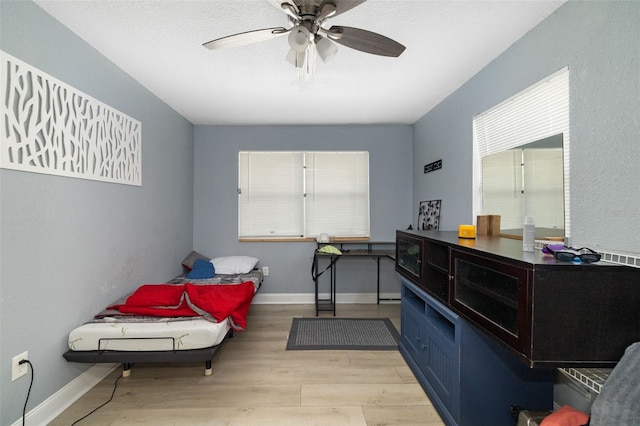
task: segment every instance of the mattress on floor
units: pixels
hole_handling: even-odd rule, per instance
[[[230,327],[229,321],[226,319],[218,323],[214,323],[198,317],[189,319],[154,322],[105,322],[87,323],[75,329],[69,334],[68,343],[70,350],[77,351],[109,350],[128,351],[143,351],[188,350],[205,348],[220,344]]]
[[[124,315],[117,311],[107,309],[96,315],[93,320],[71,331],[68,337],[68,346],[71,351],[93,351],[98,350],[127,351],[153,351],[202,349],[220,344],[231,327],[228,319],[215,323],[201,317],[171,318]],[[260,288],[263,278],[262,271],[255,269],[246,274],[216,275],[212,278],[199,280],[189,279],[184,276],[178,276],[168,282],[172,284],[182,284],[187,282],[200,285],[237,284],[250,281],[254,286],[254,294]],[[123,304],[126,300],[126,296],[113,304]]]

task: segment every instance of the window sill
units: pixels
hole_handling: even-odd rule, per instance
[[[242,242],[316,242],[315,238],[304,238],[282,237],[275,237],[271,238],[264,237],[260,238],[241,238],[237,241]]]
[[[239,238],[238,241],[241,242],[316,242],[316,239],[311,237],[305,238],[301,237],[297,238],[291,237],[275,237],[271,238],[267,237],[259,237],[255,238]],[[359,241],[366,242],[370,241],[370,237],[331,237],[329,243],[350,242],[357,242]]]

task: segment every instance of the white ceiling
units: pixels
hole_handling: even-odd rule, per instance
[[[267,0],[36,0],[37,4],[85,40],[157,96],[194,124],[212,125],[307,124],[348,124],[391,123],[412,124],[560,6],[567,0],[510,1],[446,0],[371,0],[325,22],[325,26],[338,25],[357,27],[382,34],[406,45],[406,50],[398,59],[367,54],[339,45],[339,53],[327,64],[318,61],[315,74],[310,82],[300,83],[296,69],[284,60],[289,49],[286,36],[248,46],[212,51],[203,47],[202,43],[235,33],[270,27],[290,26],[286,15]]]

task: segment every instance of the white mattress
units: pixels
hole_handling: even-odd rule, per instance
[[[75,329],[69,334],[68,343],[70,350],[77,351],[107,350],[134,351],[188,350],[205,348],[219,344],[223,339],[230,327],[228,319],[218,323],[213,323],[201,318],[184,320],[142,323],[112,321],[114,322],[87,323]]]
[[[200,317],[177,319],[164,319],[144,320],[137,323],[135,319],[121,320],[116,317],[106,317],[94,322],[89,322],[71,331],[68,338],[69,349],[73,351],[111,350],[126,351],[152,351],[201,349],[220,344],[231,326],[228,319],[218,323],[214,323]],[[201,280],[188,280],[183,276],[177,277],[170,283],[177,284],[187,282],[202,284],[230,284],[252,281],[256,292],[260,286],[263,278],[262,271],[255,269],[246,274],[230,275],[217,275],[213,278]],[[124,303],[125,298],[115,303]]]

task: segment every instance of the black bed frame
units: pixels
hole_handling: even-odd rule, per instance
[[[205,362],[205,375],[211,375],[211,370],[212,360],[223,344],[233,337],[233,329],[229,329],[222,341],[217,345],[201,349],[181,350],[151,351],[121,351],[105,350],[83,351],[75,351],[69,350],[63,354],[64,358],[69,362],[92,363],[123,363],[123,376],[129,376],[132,364],[137,363],[178,363]]]

